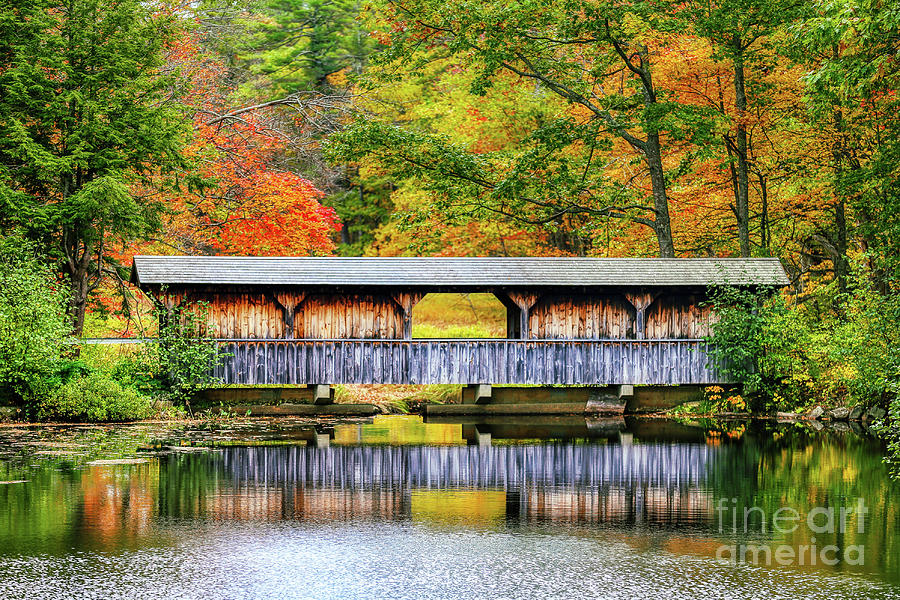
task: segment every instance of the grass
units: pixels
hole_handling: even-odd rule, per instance
[[[414,339],[443,338],[494,338],[498,337],[494,329],[490,327],[482,325],[435,325],[422,323],[424,324],[414,324],[412,335]]]
[[[352,404],[363,403],[374,404],[389,412],[408,413],[412,404],[417,403],[439,404],[458,403],[461,397],[461,385],[442,384],[438,385],[335,385],[335,402]]]
[[[101,370],[110,371],[119,363],[126,360],[137,360],[145,349],[144,344],[82,344],[80,347],[79,358],[85,363],[93,367]]]
[[[139,314],[135,314],[133,319],[129,320],[121,315],[105,313],[98,311],[88,311],[85,316],[84,328],[82,337],[87,338],[149,337],[155,337],[157,333],[157,326],[156,319],[149,307],[142,301],[137,310]]]
[[[506,309],[493,294],[477,293],[467,294],[453,293],[427,294],[413,309],[413,338],[504,338],[506,334]]]

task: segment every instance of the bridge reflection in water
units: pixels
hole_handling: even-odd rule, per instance
[[[223,519],[306,520],[318,521],[358,519],[448,521],[476,524],[502,521],[637,524],[644,522],[677,525],[711,523],[714,504],[705,484],[710,467],[728,448],[689,443],[552,443],[484,446],[393,446],[316,448],[292,446],[226,448],[220,455],[181,457],[216,462],[218,489],[204,499],[202,512]]]

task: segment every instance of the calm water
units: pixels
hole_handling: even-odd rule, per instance
[[[425,423],[415,417],[381,417],[372,422],[312,426],[298,421],[276,421],[206,429],[160,426],[0,429],[0,598],[770,598],[900,598],[900,488],[888,479],[879,443],[860,430],[833,431],[764,422],[727,425],[579,419]],[[125,458],[135,464],[96,462]]]

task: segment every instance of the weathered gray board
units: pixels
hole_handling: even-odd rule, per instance
[[[720,367],[709,364],[709,346],[706,341],[693,339],[645,340],[410,340],[356,339],[308,340],[220,340],[219,345],[223,358],[213,374],[227,384],[455,384],[614,385],[619,384],[664,385],[728,383]]]
[[[236,483],[264,481],[270,486],[284,482],[303,490],[342,488],[361,491],[370,489],[393,490],[463,488],[522,490],[549,488],[557,492],[563,489],[612,490],[616,494],[635,489],[644,494],[667,488],[673,493],[647,497],[670,498],[687,485],[706,481],[714,462],[728,452],[728,447],[697,444],[575,444],[519,445],[496,445],[488,451],[471,446],[332,446],[331,452],[323,453],[296,446],[233,448],[224,448],[222,465],[230,480]],[[269,494],[282,500],[285,494]],[[622,497],[616,495],[617,501],[621,505]]]

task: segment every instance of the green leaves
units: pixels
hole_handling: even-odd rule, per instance
[[[22,228],[30,238],[41,241],[43,254],[60,259],[72,287],[73,322],[79,330],[88,293],[98,284],[105,258],[103,247],[144,237],[159,226],[161,207],[151,191],[168,183],[168,175],[189,165],[181,153],[189,130],[177,97],[176,74],[167,70],[165,57],[180,31],[175,18],[164,7],[135,0],[71,0],[11,0],[0,5],[0,226]]]
[[[212,371],[219,363],[223,355],[219,354],[216,342],[205,338],[205,331],[208,315],[207,305],[200,303],[187,307],[179,306],[170,310],[157,306],[157,315],[160,321],[155,371],[167,389],[178,399],[189,402],[198,391],[217,383]]]
[[[768,289],[749,290],[731,287],[710,289],[710,297],[717,319],[712,325],[713,334],[710,339],[714,358],[725,365],[726,371],[731,378],[743,384],[750,401],[748,405],[755,411],[792,410],[805,406],[809,399],[809,390],[798,384],[808,380],[810,362],[805,353],[808,342],[807,331],[799,321],[797,312],[788,311],[780,294]]]
[[[154,230],[158,221],[158,216],[152,213],[145,214],[144,208],[133,196],[132,189],[120,175],[109,174],[85,183],[76,193],[66,198],[62,215],[64,227],[81,232],[82,239],[87,243],[96,244],[101,242],[103,236],[108,230],[125,239],[139,238]]]
[[[360,4],[355,0],[270,0],[255,5],[238,24],[244,28],[242,35],[233,40],[216,39],[214,43],[230,43],[235,46],[225,50],[236,55],[237,62],[250,73],[251,80],[243,87],[256,98],[262,89],[263,97],[278,97],[305,90],[331,91],[334,87],[328,79],[346,69],[351,74],[359,74],[376,44],[368,34],[360,10]],[[205,10],[215,15],[218,6],[213,4]]]
[[[397,147],[384,132],[356,124],[362,134],[339,135],[332,143],[345,148],[359,142],[361,147],[338,154],[374,162],[390,176],[416,178],[424,189],[435,193],[431,212],[450,218],[466,210],[473,216],[490,214],[531,227],[553,229],[574,218],[589,232],[611,217],[652,227],[663,255],[674,255],[666,183],[686,172],[698,153],[684,151],[676,169],[668,158],[669,143],[704,145],[722,128],[712,111],[685,103],[659,73],[666,58],[666,43],[683,34],[682,5],[670,2],[586,3],[573,0],[549,4],[535,1],[489,2],[414,0],[384,3],[378,17],[389,48],[374,59],[377,67],[369,72],[368,90],[398,88],[405,74],[416,79],[432,76],[431,87],[439,90],[462,71],[468,78],[468,97],[446,111],[467,110],[480,122],[490,119],[481,113],[479,97],[494,104],[502,94],[520,98],[523,105],[539,95],[545,100],[533,124],[526,118],[507,121],[525,124],[529,130],[507,144],[465,145],[455,132],[437,132],[430,126],[441,119],[417,121],[418,141]],[[380,111],[384,123],[415,120],[399,110]],[[465,163],[460,151],[478,155],[472,177],[458,168]],[[419,152],[454,140],[454,150]],[[433,136],[432,143],[423,143],[422,136]],[[407,101],[428,103],[428,97]],[[445,64],[445,72],[433,67]]]
[[[43,379],[48,376],[66,344],[71,332],[65,313],[66,298],[57,279],[46,265],[36,257],[34,246],[19,237],[0,237],[0,395],[18,397],[41,385]]]
[[[874,274],[878,274],[883,291],[900,279],[900,256],[896,250],[900,245],[900,170],[900,98],[896,95],[900,81],[900,67],[896,60],[900,45],[896,32],[900,26],[900,11],[895,4],[869,0],[837,0],[815,3],[815,13],[792,29],[792,41],[797,60],[809,65],[810,71],[806,78],[806,100],[812,121],[829,139],[831,153],[826,180],[837,200],[846,204],[856,216],[857,225],[851,233],[862,239]]]
[[[593,143],[602,148],[607,142],[595,140],[596,125],[578,123],[569,117],[549,120],[525,138],[517,151],[500,150],[488,153],[475,153],[446,136],[424,133],[375,121],[360,120],[331,138],[325,148],[326,156],[335,161],[352,161],[373,160],[396,177],[417,180],[422,188],[430,193],[443,218],[450,222],[461,217],[512,217],[534,222],[551,222],[562,211],[579,210],[574,203],[586,195],[606,193],[606,182],[595,178],[583,179],[583,163],[568,150],[574,145]],[[419,215],[428,219],[432,212],[424,211]],[[567,198],[573,203],[566,207]]]

